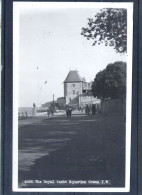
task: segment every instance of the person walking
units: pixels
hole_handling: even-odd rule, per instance
[[[90,110],[91,112],[90,106],[89,104],[88,109],[88,115],[90,115]]]
[[[95,115],[96,113],[96,105],[94,103],[92,106],[92,115]]]
[[[47,108],[47,112],[48,118],[50,115],[50,110],[51,109]]]
[[[51,107],[51,115],[54,116],[54,109],[55,108]]]
[[[69,110],[69,117],[71,118],[72,111],[72,107],[70,105]]]
[[[66,113],[67,119],[69,116],[69,108],[70,107],[66,106]]]
[[[86,114],[89,115],[90,109],[88,105],[86,105]]]
[[[81,106],[81,111],[83,114],[83,106]]]

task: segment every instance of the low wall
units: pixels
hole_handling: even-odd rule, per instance
[[[30,117],[32,117],[36,116],[37,112],[37,108],[31,108],[31,110],[30,111],[26,110],[24,112],[24,110],[20,112],[18,112],[18,119],[22,119]]]

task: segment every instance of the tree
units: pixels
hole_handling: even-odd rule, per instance
[[[127,10],[125,9],[118,9],[110,8],[107,8],[100,10],[100,12],[95,15],[95,18],[88,18],[88,26],[89,27],[85,28],[83,26],[81,34],[82,35],[88,39],[88,40],[91,39],[93,40],[93,44],[91,45],[95,46],[98,42],[98,44],[104,43],[106,47],[107,45],[112,46],[115,50],[115,51],[119,53],[123,53],[127,52]]]
[[[126,63],[124,62],[119,62],[119,61],[112,64],[108,64],[108,66],[103,70],[99,72],[96,76],[92,85],[92,92],[94,97],[97,97],[101,99],[112,98],[122,98],[126,96]]]

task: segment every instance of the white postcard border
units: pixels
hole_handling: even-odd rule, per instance
[[[132,59],[133,27],[133,3],[106,3],[84,2],[13,2],[13,158],[12,183],[13,191],[18,192],[129,192],[130,188],[130,170],[131,148],[131,113],[132,105],[131,107],[132,97]],[[126,108],[126,145],[125,178],[125,188],[109,188],[105,187],[101,188],[95,187],[82,187],[84,188],[79,187],[71,188],[72,187],[58,188],[18,188],[18,75],[19,53],[19,17],[20,9],[24,7],[36,8],[37,7],[43,9],[47,8],[45,7],[56,8],[54,7],[63,9],[64,8],[122,8],[126,8],[128,13],[127,18],[127,50],[128,48],[127,57],[127,85]]]

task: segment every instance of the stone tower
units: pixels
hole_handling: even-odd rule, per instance
[[[83,82],[77,70],[71,70],[68,74],[64,82],[64,95],[66,102],[66,104],[68,104],[77,96],[81,94],[82,94],[83,88]]]

